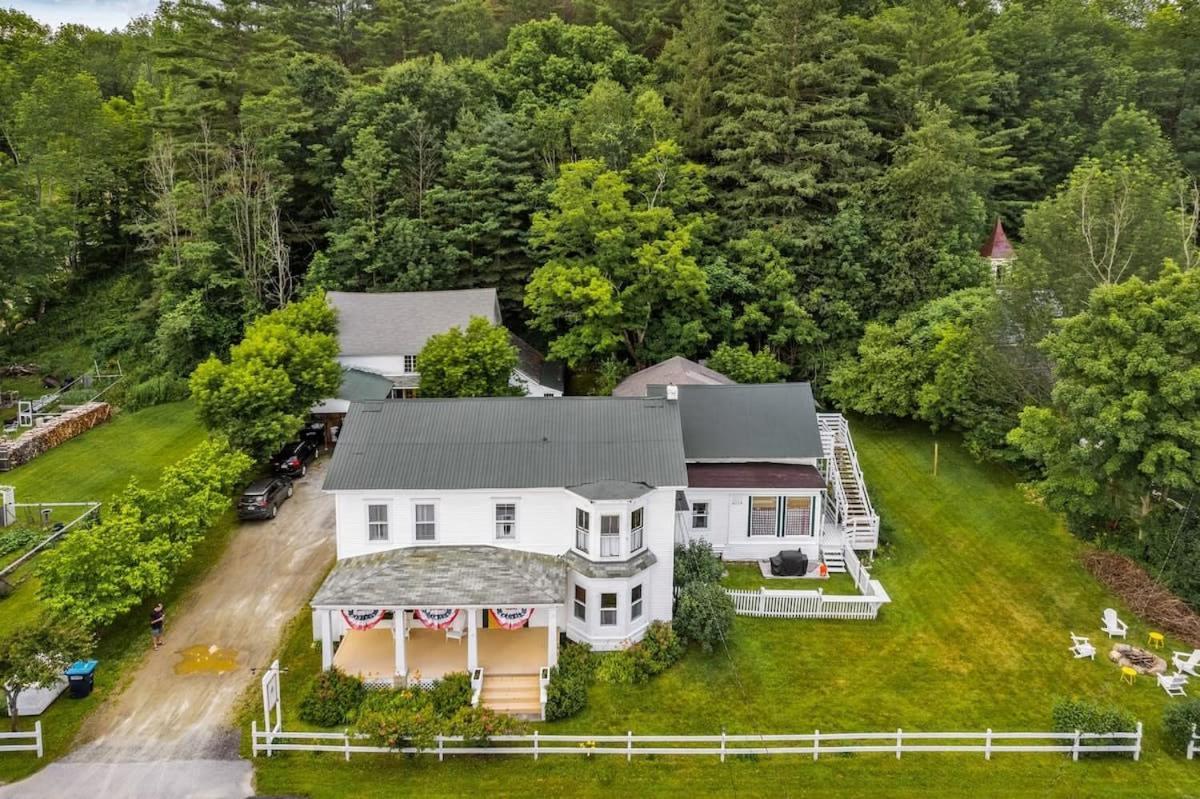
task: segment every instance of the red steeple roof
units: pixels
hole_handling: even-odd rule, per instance
[[[994,228],[988,240],[980,250],[980,254],[985,258],[1004,259],[1013,258],[1014,250],[1004,231],[1001,220],[997,218]]]

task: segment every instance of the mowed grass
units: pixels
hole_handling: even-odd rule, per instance
[[[878,755],[731,759],[723,765],[714,757],[596,758],[572,757],[453,759],[359,756],[345,764],[340,756],[293,753],[255,760],[259,793],[318,797],[465,796],[890,796],[1057,797],[1200,796],[1200,765],[1165,751],[1159,730],[1162,710],[1171,700],[1147,677],[1132,687],[1120,683],[1118,669],[1103,658],[1109,647],[1097,624],[1103,607],[1115,606],[1132,625],[1130,640],[1144,641],[1148,628],[1097,585],[1077,562],[1081,547],[1051,514],[1026,501],[1008,470],[978,465],[949,437],[941,438],[939,475],[932,476],[933,439],[926,430],[855,421],[853,430],[873,499],[886,520],[890,541],[873,566],[893,600],[873,623],[738,619],[730,645],[708,656],[694,650],[678,665],[645,686],[594,686],[587,711],[566,722],[540,725],[544,732],[613,733],[745,733],[874,730],[1049,730],[1051,707],[1057,697],[1076,696],[1119,705],[1146,723],[1147,739],[1142,760],[1107,758],[1072,762],[1066,756],[944,754]],[[283,649],[285,726],[301,729],[295,710],[305,682],[320,667],[307,614],[301,613]],[[1096,662],[1073,660],[1067,651],[1071,631],[1091,636],[1102,652]],[[262,712],[252,701],[244,722]]]
[[[107,501],[133,478],[152,486],[163,468],[182,458],[206,436],[189,401],[158,406],[133,413],[120,413],[112,420],[48,452],[28,464],[0,476],[0,482],[16,486],[17,502]],[[99,661],[94,694],[85,700],[61,697],[41,716],[46,742],[46,758],[40,761],[30,753],[0,753],[0,784],[20,778],[66,752],[84,717],[111,693],[120,689],[122,675],[140,659],[149,641],[146,624],[148,609],[137,611],[104,633],[95,656]],[[36,557],[29,568],[18,570],[17,577],[22,580],[12,595],[0,601],[0,636],[37,620],[43,609],[37,597]],[[169,605],[217,559],[234,528],[232,512],[218,521],[164,599]],[[32,729],[34,719],[21,718],[20,729]],[[0,725],[7,729],[7,718],[0,717]]]

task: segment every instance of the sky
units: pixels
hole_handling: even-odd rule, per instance
[[[0,0],[0,6],[15,8],[31,16],[44,24],[55,26],[65,23],[76,23],[107,30],[122,27],[136,16],[152,12],[157,6],[157,0]]]

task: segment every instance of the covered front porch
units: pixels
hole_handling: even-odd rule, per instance
[[[559,636],[567,586],[567,565],[558,557],[488,546],[447,546],[398,549],[340,560],[313,599],[315,639],[321,641],[323,669],[334,667],[377,685],[395,686],[427,684],[455,672],[469,672],[474,683],[482,683],[483,675],[539,677],[557,662]]]

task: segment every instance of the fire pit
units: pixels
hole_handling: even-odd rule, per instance
[[[1167,664],[1165,660],[1151,652],[1128,644],[1116,644],[1109,654],[1109,659],[1118,665],[1123,667],[1127,666],[1136,670],[1138,674],[1165,674],[1167,670]]]

